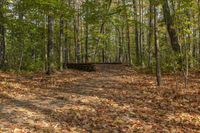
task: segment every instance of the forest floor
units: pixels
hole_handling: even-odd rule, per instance
[[[134,132],[143,133],[159,132],[166,133],[170,132],[179,133],[200,133],[200,73],[190,74],[188,89],[184,89],[184,80],[182,76],[178,77],[179,83],[177,91],[175,77],[168,75],[163,76],[163,83],[162,87],[156,87],[155,79],[154,75],[139,73],[128,67],[117,65],[110,65],[108,66],[99,66],[97,72],[82,72],[74,70],[67,70],[63,72],[57,72],[51,76],[47,76],[43,74],[26,74],[18,75],[10,73],[0,72],[0,133],[12,132],[17,133],[71,133],[113,133],[130,133]]]

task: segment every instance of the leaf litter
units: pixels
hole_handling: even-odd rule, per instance
[[[192,133],[196,133],[200,132],[200,76],[196,74],[191,74],[189,80],[189,85],[188,89],[184,89],[184,81],[181,76],[178,78],[179,82],[178,90],[176,87],[176,82],[174,79],[173,75],[163,75],[163,85],[160,87],[156,87],[155,79],[154,75],[138,73],[130,68],[122,66],[114,66],[106,69],[101,66],[97,72],[83,72],[72,70],[68,70],[56,73],[51,76],[47,76],[41,73],[35,74],[27,74],[17,75],[10,73],[0,72],[0,132],[5,133],[70,133],[85,133],[89,132],[96,133],[130,133],[134,132],[145,133],[156,132]]]

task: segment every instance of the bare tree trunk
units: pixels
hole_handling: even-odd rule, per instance
[[[54,54],[54,19],[50,14],[48,17],[48,37],[47,52],[47,74],[51,74],[53,72],[54,66],[54,56],[53,58]]]
[[[77,25],[76,28],[76,40],[77,38],[76,45],[76,59],[77,63],[80,63],[81,61],[81,48],[80,44],[81,46],[80,41],[80,37],[79,33],[80,29],[79,31],[80,26],[79,28],[80,24],[80,17],[79,8],[78,11],[77,19],[76,22],[77,20],[76,25]]]
[[[24,42],[23,37],[23,33],[22,30],[19,34],[19,39],[21,54],[20,52],[20,57],[18,70],[21,71],[23,63],[24,53]],[[20,12],[19,15],[19,20],[22,21],[23,21],[23,15],[24,17],[23,13]]]
[[[85,34],[85,61],[87,64],[88,60],[88,41],[89,27],[87,22],[86,21]]]
[[[42,38],[43,36],[43,51],[44,55],[43,53],[43,59],[44,63],[43,64],[43,69],[45,73],[47,70],[47,34],[46,36],[47,23],[46,23],[48,20],[48,18],[45,14],[44,21],[44,28]]]
[[[150,2],[149,7],[149,24],[148,39],[148,67],[150,68],[152,64],[152,42],[153,28],[152,30],[153,26],[153,21],[152,23],[153,16],[152,18],[153,14],[153,9],[152,0],[149,0],[149,4]]]
[[[64,40],[64,64],[67,64],[69,61],[69,44],[68,37],[68,33],[66,32]],[[68,26],[68,22],[66,21],[65,28],[67,32]]]
[[[124,27],[121,28],[121,32],[122,44],[126,43],[125,42],[125,38]],[[123,51],[122,58],[122,62],[126,62],[125,57],[124,57],[126,53],[124,46],[124,44],[122,47]]]
[[[155,4],[154,7],[154,35],[155,45],[155,49],[156,63],[156,70],[157,84],[159,87],[161,84],[161,74],[160,59],[160,55],[159,46],[158,33],[157,18],[157,10]]]
[[[5,49],[6,47],[5,42],[6,44],[5,39],[6,30],[5,27],[3,25],[4,24],[0,25],[0,68],[4,67],[5,61]]]
[[[5,40],[6,38],[6,30],[3,20],[4,22],[4,15],[2,11],[3,5],[4,7],[4,2],[6,1],[2,0],[0,3],[0,17],[3,21],[0,22],[0,68],[4,67],[5,63],[5,56],[6,50],[5,51],[6,48],[6,44],[5,46],[6,42]]]
[[[123,0],[124,9],[126,22],[126,35],[127,39],[126,37],[127,41],[127,49],[128,53],[126,54],[128,54],[128,58],[127,58],[129,66],[130,65],[132,65],[131,51],[130,40],[130,33],[129,22],[127,10],[126,4],[125,0]]]
[[[143,0],[139,0],[139,19],[140,23],[139,30],[139,53],[140,59],[139,57],[140,61],[139,59],[139,65],[142,65],[143,61],[143,26],[142,28],[143,20]]]
[[[136,64],[138,65],[140,61],[140,57],[139,52],[140,51],[139,48],[139,33],[138,28],[138,24],[137,20],[138,22],[137,11],[138,13],[137,6],[137,2],[136,4],[137,0],[133,0],[134,15],[135,23],[135,40],[136,50],[135,48],[136,54]]]
[[[122,62],[123,49],[122,46],[122,37],[120,29],[119,29],[118,33],[119,31],[119,39],[118,37],[119,41],[119,53],[118,58],[119,60],[117,61]]]
[[[75,53],[74,58],[75,56],[75,62],[77,62],[77,34],[76,36],[77,32],[77,28],[76,21],[76,16],[74,19],[73,29],[74,31],[74,49]]]
[[[64,27],[64,22],[63,17],[61,14],[60,21],[60,26],[59,41],[59,63],[60,71],[63,71],[63,41]]]
[[[198,0],[198,37],[199,39],[198,39],[198,47],[199,47],[199,51],[198,51],[199,56],[198,57],[199,59],[198,59],[199,60],[199,64],[200,64],[200,0]],[[199,66],[200,66],[200,65]]]
[[[127,24],[126,28],[127,32],[126,30],[127,40],[128,55],[128,61],[129,65],[132,65],[131,50],[130,41],[130,34],[129,27],[128,20],[127,18],[127,22],[126,26]]]
[[[79,22],[80,20],[79,28],[80,26],[80,32],[79,30],[80,35],[79,33],[80,38],[79,36],[80,42],[80,62],[83,62],[81,63],[85,62],[85,58],[84,53],[85,49],[84,51],[85,46],[83,45],[86,45],[82,43],[82,39],[84,35],[83,22],[81,18],[81,16]]]
[[[170,10],[168,2],[168,0],[164,0],[163,5],[163,11],[165,20],[167,27],[167,28],[169,35],[172,47],[174,51],[179,52],[180,52],[180,47],[177,34],[176,29],[172,26],[174,26],[173,18],[171,16]]]
[[[188,46],[186,46],[185,51],[185,66],[186,64],[185,72],[184,77],[185,75],[185,89],[189,88],[188,87],[188,82],[189,68],[189,61],[188,48],[189,50]],[[187,45],[187,44],[186,43],[186,45]]]
[[[104,39],[103,43],[104,47],[103,45],[102,52],[102,62],[105,63],[106,63],[106,46],[105,48],[106,44],[106,41]],[[105,28],[104,26],[103,31],[102,33],[105,34]]]
[[[116,43],[118,44],[117,47],[117,55],[116,59],[117,57],[116,61],[120,63],[121,62],[122,62],[121,58],[123,53],[122,44],[122,40],[120,28],[116,28]]]

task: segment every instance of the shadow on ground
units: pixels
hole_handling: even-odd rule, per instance
[[[200,90],[199,86],[200,78],[196,76],[192,76],[191,81],[187,90],[183,89],[184,84],[180,82],[179,89],[175,90],[175,82],[173,76],[165,76],[163,86],[158,89],[155,85],[155,78],[151,75],[139,74],[127,67],[123,70],[121,66],[113,69],[113,67],[107,68],[98,68],[99,71],[91,73],[67,70],[61,73],[57,73],[51,76],[46,76],[41,74],[17,76],[3,73],[0,74],[1,79],[0,84],[0,130],[11,132],[17,128],[26,132],[76,132],[126,132],[188,132],[200,132]]]

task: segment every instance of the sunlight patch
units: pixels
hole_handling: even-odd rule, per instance
[[[192,115],[188,113],[178,113],[174,115],[171,114],[167,116],[168,120],[171,121],[175,121],[181,123],[189,123],[187,124],[192,123],[197,126],[200,126],[200,115],[195,114],[193,115]]]

